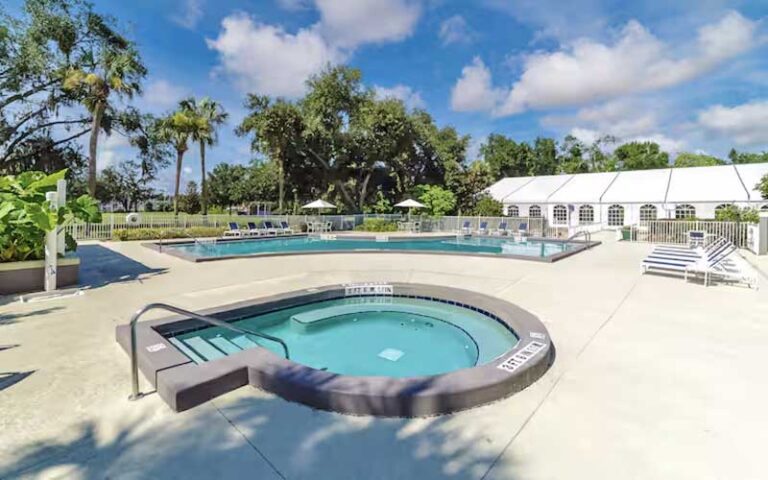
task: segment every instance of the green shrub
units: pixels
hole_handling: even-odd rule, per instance
[[[8,262],[44,259],[45,233],[54,230],[58,231],[77,220],[88,222],[100,222],[101,218],[97,202],[86,194],[71,200],[54,211],[45,197],[47,192],[56,191],[57,181],[65,177],[66,169],[50,175],[36,171],[30,171],[17,175],[0,176],[0,262]],[[68,232],[65,237],[67,251],[74,251],[78,244]]]
[[[397,231],[397,224],[391,221],[383,219],[365,219],[363,223],[355,227],[355,230],[359,231],[374,232],[388,232]]]
[[[191,227],[186,229],[182,228],[138,228],[118,229],[113,232],[113,239],[124,241],[147,240],[163,239],[186,238],[220,237],[227,228],[222,227]]]

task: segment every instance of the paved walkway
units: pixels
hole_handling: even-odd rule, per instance
[[[343,254],[193,263],[151,251],[135,243],[98,243],[82,246],[83,280],[90,287],[84,296],[32,304],[0,304],[0,478],[152,478],[367,479],[697,479],[762,479],[764,450],[768,442],[768,383],[764,372],[768,357],[768,294],[731,286],[704,287],[672,277],[640,275],[639,263],[648,245],[609,243],[554,264],[501,259],[415,255]],[[557,360],[549,372],[531,387],[501,402],[454,415],[412,420],[346,416],[309,409],[247,386],[180,415],[170,411],[156,394],[129,403],[128,359],[114,341],[114,328],[145,302],[162,301],[188,308],[203,308],[272,293],[334,283],[378,280],[431,283],[481,291],[513,302],[541,317],[557,346]]]

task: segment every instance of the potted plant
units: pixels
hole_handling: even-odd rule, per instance
[[[65,177],[66,169],[50,175],[35,171],[25,172],[19,175],[0,176],[0,294],[16,293],[43,289],[44,279],[45,235],[52,230],[61,231],[67,225],[79,220],[87,222],[100,222],[101,218],[97,202],[85,194],[54,210],[45,197],[46,192],[55,191],[57,182]],[[79,261],[72,253],[78,248],[75,239],[67,232],[65,239],[67,255],[59,259],[58,284],[64,286],[78,283]]]

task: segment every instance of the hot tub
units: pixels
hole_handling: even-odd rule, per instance
[[[178,316],[137,324],[139,366],[169,405],[179,412],[233,389],[248,384],[313,407],[345,413],[385,416],[422,416],[449,413],[501,399],[529,385],[544,373],[553,360],[554,351],[546,329],[533,315],[507,302],[478,293],[444,287],[410,284],[360,284],[328,286],[220,307],[202,313],[263,336],[249,335]],[[118,341],[128,350],[130,333],[125,325],[117,330]]]

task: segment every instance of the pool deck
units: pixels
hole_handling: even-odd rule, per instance
[[[141,247],[140,242],[82,244],[82,280],[88,287],[83,296],[26,304],[0,300],[0,478],[157,478],[362,479],[697,479],[765,479],[764,450],[768,442],[768,384],[765,371],[768,360],[768,282],[758,291],[720,284],[709,288],[674,277],[640,274],[640,261],[651,246],[613,242],[610,235],[600,235],[603,245],[553,264],[493,258],[411,255],[343,254],[245,259],[195,264]],[[510,301],[537,315],[546,325],[558,350],[555,364],[537,383],[506,400],[453,415],[420,419],[381,419],[349,416],[313,410],[246,386],[184,413],[173,413],[156,394],[129,403],[129,360],[114,340],[114,329],[142,305],[156,300],[195,310],[297,289],[355,281],[381,281],[427,283],[473,290]],[[768,258],[749,258],[767,272]]]

